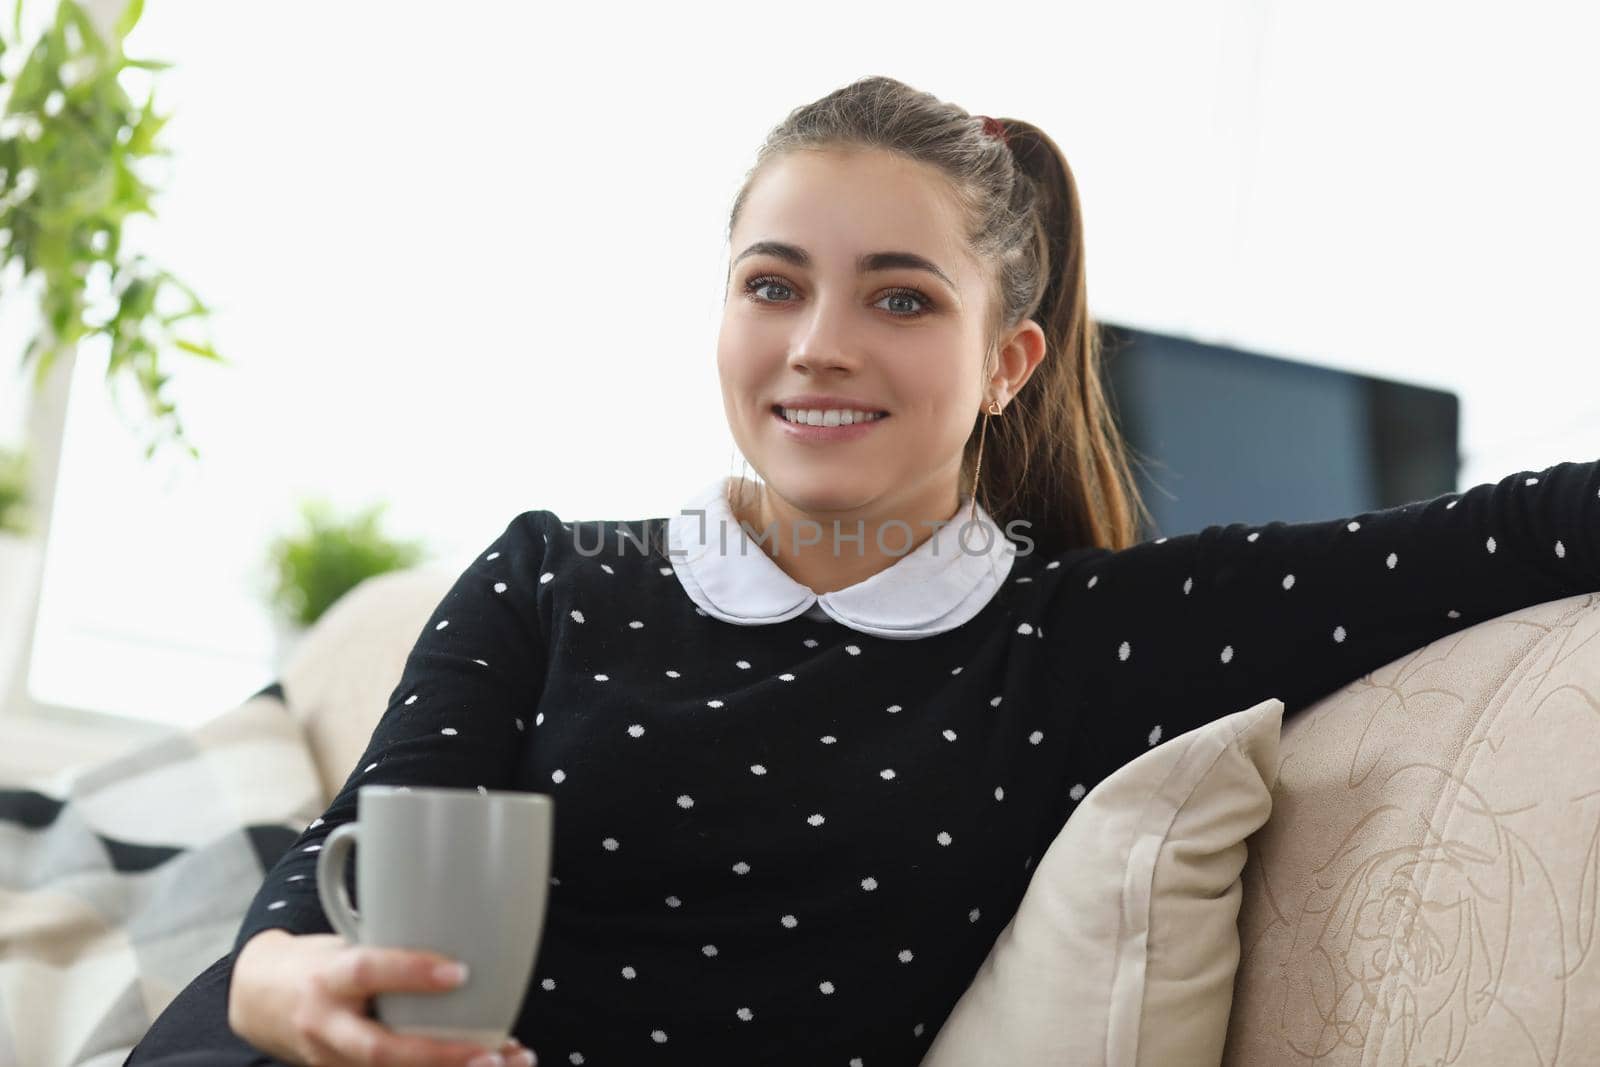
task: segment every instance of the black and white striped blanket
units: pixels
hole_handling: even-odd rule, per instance
[[[0,789],[0,1067],[118,1067],[161,1011],[195,976],[227,952],[264,874],[326,803],[304,735],[276,683],[200,727],[146,743],[127,754],[27,788]]]

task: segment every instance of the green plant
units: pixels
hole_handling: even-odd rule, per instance
[[[275,539],[268,550],[274,579],[270,597],[275,608],[300,626],[310,626],[341,596],[371,576],[416,565],[425,553],[420,542],[393,541],[379,530],[380,517],[388,504],[378,504],[344,522],[336,517],[327,501],[315,500],[302,504],[305,532]]]
[[[133,102],[119,80],[131,69],[157,73],[172,64],[126,58],[121,42],[142,15],[143,0],[131,0],[106,40],[78,2],[61,0],[53,21],[34,44],[10,85],[0,123],[0,270],[20,261],[24,279],[42,277],[41,326],[22,356],[22,367],[37,359],[34,386],[41,386],[58,354],[96,334],[110,340],[106,379],[127,373],[137,381],[154,422],[170,426],[170,437],[198,458],[162,388],[170,379],[161,366],[162,353],[173,349],[228,364],[208,343],[178,337],[175,326],[211,313],[190,288],[140,255],[123,252],[122,222],[135,212],[155,216],[150,202],[156,190],[139,175],[140,166],[155,157],[171,155],[156,139],[170,117],[155,112],[153,86],[142,106]],[[17,0],[10,42],[0,35],[0,54],[22,43],[22,1]],[[144,449],[148,460],[163,439],[158,434]],[[0,69],[0,89],[8,86]]]
[[[21,534],[30,533],[31,525],[27,514],[29,470],[28,457],[25,451],[0,447],[0,530]]]

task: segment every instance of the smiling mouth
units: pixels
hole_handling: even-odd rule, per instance
[[[888,412],[880,411],[872,411],[866,419],[855,419],[853,415],[851,422],[816,422],[795,420],[785,416],[784,409],[781,405],[772,405],[769,409],[774,416],[791,425],[822,428],[827,427],[845,427],[881,421],[890,417]],[[834,410],[842,411],[846,409],[826,409],[824,415]],[[790,409],[797,411],[818,409]]]

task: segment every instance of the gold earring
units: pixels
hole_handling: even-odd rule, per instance
[[[980,440],[978,452],[975,462],[974,473],[972,485],[972,500],[969,521],[975,522],[976,505],[983,447],[988,422],[991,415],[998,416],[1003,412],[998,400],[991,399],[985,409],[984,414],[984,420],[980,428]]]

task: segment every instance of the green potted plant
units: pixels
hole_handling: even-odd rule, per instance
[[[29,458],[26,451],[0,447],[0,697],[4,694],[20,657],[20,643],[25,614],[30,611],[34,592],[33,585],[39,574],[43,546],[31,534],[35,523],[30,515]]]
[[[158,191],[140,173],[153,159],[170,155],[158,138],[169,117],[156,113],[153,88],[142,104],[130,99],[123,80],[135,71],[148,79],[171,64],[125,57],[121,44],[142,14],[143,0],[130,0],[114,22],[71,0],[60,0],[53,19],[31,46],[23,40],[19,0],[9,36],[0,27],[0,56],[21,45],[26,56],[9,80],[0,64],[0,253],[0,270],[18,262],[25,282],[38,279],[40,327],[22,355],[22,367],[35,362],[34,385],[41,388],[54,361],[91,337],[105,337],[110,351],[105,378],[129,377],[141,390],[149,415],[160,428],[144,449],[149,459],[165,435],[198,459],[198,451],[186,441],[174,405],[162,390],[170,379],[161,356],[175,352],[226,363],[207,341],[179,335],[210,316],[210,308],[180,279],[122,245],[124,219],[133,214],[155,215],[151,202]],[[112,7],[118,0],[95,0],[94,9]]]
[[[392,539],[381,530],[381,520],[388,503],[378,503],[350,517],[339,517],[329,502],[318,497],[301,504],[301,528],[273,539],[268,550],[269,588],[267,592],[277,637],[276,666],[280,669],[296,641],[337,600],[366,579],[387,572],[412,567],[422,561],[426,551],[421,542]]]

